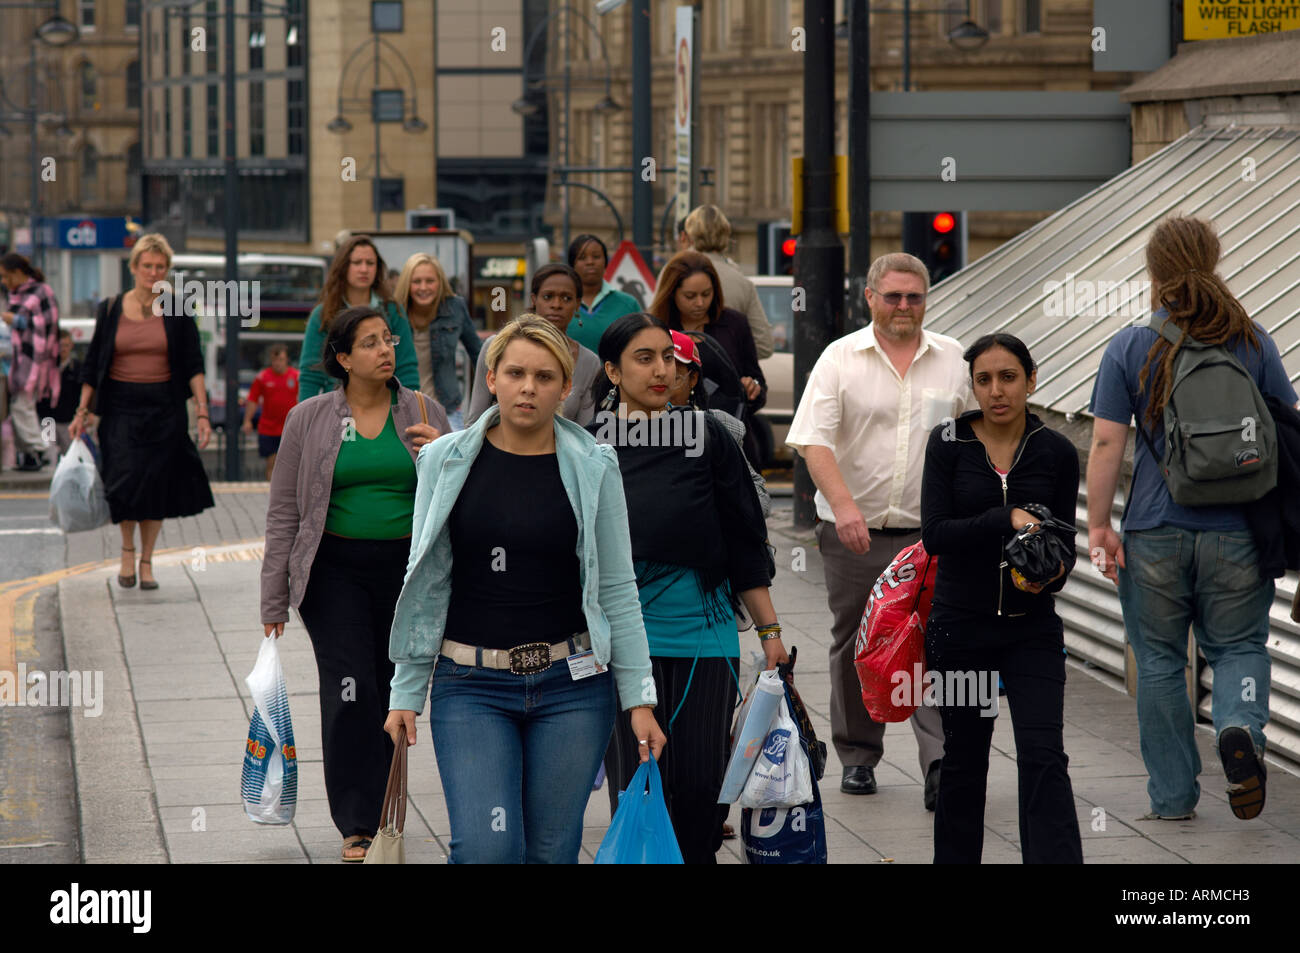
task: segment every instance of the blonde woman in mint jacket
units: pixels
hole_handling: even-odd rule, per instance
[[[549,321],[527,314],[506,326],[489,344],[487,385],[498,401],[469,428],[434,441],[418,458],[415,512],[406,578],[395,609],[389,652],[395,667],[386,728],[395,739],[404,724],[409,744],[416,743],[415,718],[429,697],[432,737],[449,813],[452,863],[577,863],[586,804],[619,709],[629,710],[643,761],[659,754],[666,740],[653,715],[656,695],[633,567],[622,478],[615,452],[557,413],[572,386],[573,357],[564,337]]]

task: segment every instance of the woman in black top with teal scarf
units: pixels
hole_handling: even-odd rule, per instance
[[[737,682],[739,645],[734,608],[742,602],[757,625],[769,669],[787,659],[768,589],[771,579],[764,518],[740,448],[710,413],[683,408],[667,410],[669,385],[678,372],[669,330],[654,316],[641,312],[619,318],[605,331],[599,346],[606,376],[596,387],[605,408],[587,428],[617,449],[627,502],[634,565],[662,720],[671,743],[660,760],[666,801],[685,863],[714,863],[728,807],[717,803],[729,750],[729,730]],[[613,784],[623,790],[636,767],[636,741],[625,717],[618,720],[606,769]]]

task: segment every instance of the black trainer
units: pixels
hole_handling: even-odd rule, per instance
[[[1244,820],[1255,818],[1261,813],[1265,802],[1266,769],[1256,749],[1249,731],[1240,727],[1228,727],[1219,734],[1218,749],[1228,782],[1227,792],[1230,806],[1235,816]]]

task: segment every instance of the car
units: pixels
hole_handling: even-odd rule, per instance
[[[758,435],[764,466],[778,466],[793,463],[792,451],[784,444],[794,412],[793,321],[792,303],[793,277],[788,275],[747,276],[755,287],[772,329],[774,353],[759,362],[768,386],[767,402],[758,415],[761,425]]]

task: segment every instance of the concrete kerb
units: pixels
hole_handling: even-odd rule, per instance
[[[109,573],[98,571],[63,579],[57,584],[67,670],[104,672],[104,710],[96,719],[77,709],[69,714],[83,863],[166,863],[170,861],[161,825],[124,648],[108,590]]]

